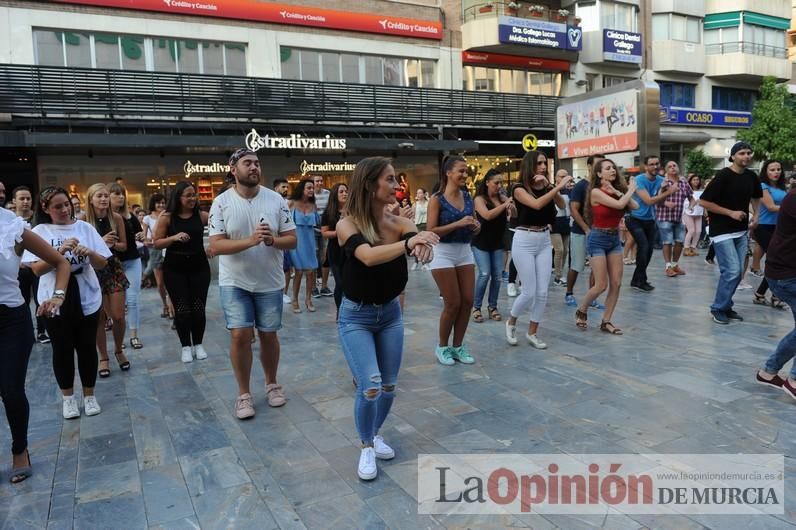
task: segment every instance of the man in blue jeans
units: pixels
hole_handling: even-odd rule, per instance
[[[633,198],[638,203],[639,208],[631,211],[626,220],[626,227],[633,237],[637,244],[636,266],[630,286],[637,291],[648,292],[655,289],[648,281],[646,271],[653,254],[653,247],[657,230],[654,206],[665,201],[678,189],[673,185],[662,192],[663,177],[658,174],[660,163],[659,157],[650,154],[644,159],[645,173],[634,177],[638,189]]]
[[[789,306],[796,325],[796,189],[791,189],[780,205],[776,229],[768,248],[765,275],[773,294]],[[763,367],[757,374],[756,379],[759,384],[782,388],[787,394],[796,400],[796,364],[792,369],[787,379],[782,379],[777,372],[796,354],[796,326],[780,342]]]
[[[720,272],[715,298],[709,310],[715,323],[725,325],[731,320],[743,321],[742,317],[732,309],[733,303],[732,298],[742,278],[743,265],[748,245],[748,231],[757,225],[760,199],[762,195],[762,187],[756,175],[747,169],[752,160],[753,151],[750,145],[745,142],[738,142],[731,148],[729,160],[731,165],[719,171],[700,197],[700,203],[710,214],[710,234],[719,266]],[[748,223],[750,203],[752,210],[752,221]]]

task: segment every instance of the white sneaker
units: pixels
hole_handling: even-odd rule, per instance
[[[508,283],[507,288],[507,293],[509,297],[515,297],[518,295],[517,288],[515,283]]]
[[[384,441],[382,435],[376,435],[374,438],[374,449],[376,458],[384,460],[389,460],[394,458],[395,454],[394,450],[388,445]]]
[[[371,480],[375,479],[378,473],[375,450],[373,447],[366,447],[362,449],[358,465],[358,475],[361,480]]]
[[[74,395],[69,397],[64,397],[63,402],[62,414],[64,419],[72,419],[80,417],[80,411],[75,397]]]
[[[429,271],[430,269],[430,268],[427,264],[423,264],[421,268],[424,271]]]
[[[292,301],[291,297],[289,295],[285,294],[283,294],[283,304],[290,304]]]
[[[418,264],[419,263],[415,262],[411,265],[410,270],[414,271],[418,269]]]
[[[526,334],[526,338],[532,346],[538,349],[547,349],[547,344],[542,341],[542,340],[538,338],[536,334]]]
[[[83,400],[83,404],[84,410],[87,416],[93,416],[98,414],[101,412],[101,408],[96,400],[95,396],[84,396]]]
[[[189,346],[185,346],[187,347],[182,347],[181,358],[182,362],[185,363],[190,363],[193,361],[193,357],[192,348]]]
[[[508,318],[505,323],[506,334],[507,342],[511,345],[517,345],[518,341],[516,337],[516,325],[510,325]]]
[[[203,360],[207,358],[207,353],[201,344],[199,344],[194,346],[194,353],[197,360]]]
[[[742,280],[739,284],[737,288],[737,290],[745,290],[751,289],[755,288],[749,283],[744,280]]]

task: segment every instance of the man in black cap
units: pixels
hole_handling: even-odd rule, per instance
[[[753,150],[747,142],[736,142],[731,149],[729,160],[731,165],[719,171],[700,197],[700,203],[710,214],[710,233],[720,270],[720,275],[714,300],[709,310],[715,323],[728,324],[730,319],[742,321],[742,317],[732,309],[733,303],[732,298],[742,278],[744,259],[747,253],[749,229],[757,225],[760,199],[762,195],[761,185],[756,175],[747,169],[752,160]],[[752,206],[752,217],[750,223],[749,218],[750,201]]]

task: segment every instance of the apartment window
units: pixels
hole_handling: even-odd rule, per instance
[[[671,13],[652,14],[652,28],[653,40],[673,40],[697,43],[701,42],[700,35],[701,19],[697,17],[688,16]]]
[[[394,86],[435,87],[435,61],[427,60],[352,54],[310,50],[287,47],[282,47],[280,51],[282,79],[318,80],[332,82],[361,83]]]
[[[530,72],[523,70],[504,69],[470,66],[465,65],[463,73],[464,82],[463,86],[464,90],[542,95],[559,96],[561,91],[561,74],[546,72]]]
[[[658,81],[660,89],[660,106],[672,107],[695,108],[695,85],[680,83],[666,82]]]
[[[602,29],[600,26],[600,20],[599,11],[595,1],[589,2],[578,2],[576,5],[576,15],[581,18],[581,27],[584,32],[597,31]]]
[[[725,87],[712,87],[712,109],[751,112],[758,95],[756,91],[738,89]]]
[[[627,77],[613,76],[603,75],[603,88],[607,88],[624,83],[630,81],[632,81],[636,78]]]
[[[638,25],[636,8],[632,5],[607,1],[600,1],[600,20],[602,24],[602,28],[621,30],[631,32],[636,32]]]
[[[743,41],[744,53],[781,58],[787,57],[787,51],[785,47],[786,41],[786,33],[782,30],[760,26],[752,24],[744,24],[742,29],[743,33]]]
[[[43,65],[113,69],[231,75],[246,75],[245,58],[246,48],[244,44],[175,39],[164,37],[148,37],[120,34],[66,31],[50,29],[33,29],[34,49],[36,64]]]

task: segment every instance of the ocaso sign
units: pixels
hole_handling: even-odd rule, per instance
[[[432,21],[371,14],[331,10],[312,7],[262,2],[258,0],[208,0],[200,1],[178,0],[50,0],[57,3],[87,5],[169,13],[169,14],[188,15],[262,22],[323,28],[441,40],[443,36],[442,25],[439,21]]]

